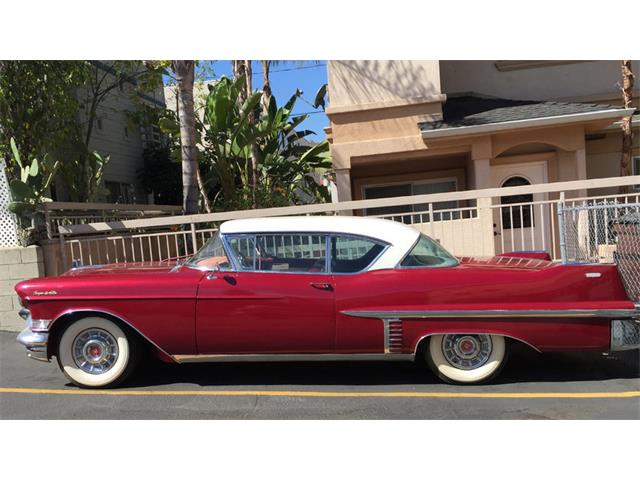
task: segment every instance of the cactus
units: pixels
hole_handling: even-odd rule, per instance
[[[11,138],[10,142],[13,158],[19,167],[20,177],[14,179],[9,183],[13,201],[8,205],[9,209],[21,217],[27,216],[34,211],[37,205],[45,201],[51,201],[43,195],[53,182],[56,173],[60,165],[58,161],[51,160],[46,154],[41,161],[35,158],[24,164],[18,151],[17,147],[13,138]]]

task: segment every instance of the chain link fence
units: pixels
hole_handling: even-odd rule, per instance
[[[604,202],[568,206],[560,202],[558,208],[560,223],[560,243],[563,263],[616,263],[629,298],[636,302],[640,302],[640,203]]]

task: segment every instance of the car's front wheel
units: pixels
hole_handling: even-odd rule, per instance
[[[134,339],[131,335],[127,335],[115,322],[101,317],[84,317],[70,324],[61,335],[58,343],[57,356],[59,367],[69,380],[80,387],[91,388],[111,387],[123,381],[134,369],[137,357],[136,347]]]
[[[504,337],[499,335],[479,334],[445,334],[430,336],[428,347],[425,352],[427,362],[437,376],[448,383],[463,384],[473,384],[486,382],[495,377],[505,364],[507,350]]]

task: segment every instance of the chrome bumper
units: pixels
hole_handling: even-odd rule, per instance
[[[30,313],[25,309],[20,311],[20,316],[26,319],[26,324],[25,329],[22,330],[17,337],[17,341],[27,348],[27,357],[40,361],[49,362],[47,350],[48,350],[48,337],[49,335],[47,331],[33,331],[33,322]]]
[[[611,334],[610,351],[618,351],[636,349],[640,349],[640,304],[636,304],[635,307],[638,314],[635,318],[622,320],[611,320]]]

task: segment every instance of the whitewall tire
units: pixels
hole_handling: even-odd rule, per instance
[[[474,384],[486,382],[495,377],[500,371],[504,365],[507,352],[505,338],[499,335],[457,334],[431,335],[426,353],[426,361],[437,376],[448,383],[463,384]]]
[[[58,344],[57,357],[59,366],[63,373],[76,385],[87,388],[97,388],[114,386],[124,380],[132,372],[137,356],[136,348],[132,337],[128,336],[115,322],[101,317],[85,317],[72,323],[63,331]]]

